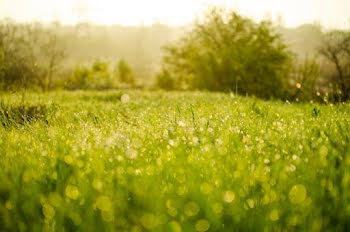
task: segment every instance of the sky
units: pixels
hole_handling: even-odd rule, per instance
[[[295,27],[305,23],[319,23],[327,28],[337,28],[344,29],[350,27],[350,0],[0,0],[0,18],[11,18],[17,21],[40,21],[44,22],[59,21],[65,24],[74,24],[80,21],[87,21],[98,24],[146,25],[150,25],[156,22],[165,23],[171,25],[182,25],[190,22],[200,15],[207,5],[224,5],[234,9],[246,16],[258,21],[267,17],[275,21],[282,15],[284,25],[290,27]]]

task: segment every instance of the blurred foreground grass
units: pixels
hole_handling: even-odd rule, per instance
[[[290,104],[279,102],[271,102],[222,94],[204,93],[124,92],[58,92],[45,94],[7,95],[0,95],[0,231],[247,231],[350,231],[350,103],[339,105]]]

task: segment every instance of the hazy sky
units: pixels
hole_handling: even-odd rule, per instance
[[[319,22],[326,27],[346,28],[350,28],[350,0],[119,0],[0,0],[0,18],[7,17],[13,18],[19,21],[35,20],[48,21],[58,20],[64,23],[76,23],[79,19],[86,19],[91,22],[101,24],[121,24],[128,25],[151,24],[157,20],[172,25],[178,25],[187,23],[193,20],[204,8],[205,4],[226,5],[236,9],[243,14],[253,18],[259,20],[269,15],[274,21],[278,15],[282,16],[286,25],[292,27],[305,23]]]

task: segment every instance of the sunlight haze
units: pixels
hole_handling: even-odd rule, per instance
[[[241,13],[256,20],[260,20],[267,17],[275,21],[282,16],[283,22],[286,26],[293,27],[306,23],[319,23],[328,28],[348,28],[350,16],[350,0],[267,0],[263,1],[259,0],[243,0],[227,1],[221,0],[217,1],[213,0],[179,0],[175,1],[163,0],[128,0],[130,1],[110,0],[0,0],[0,18],[11,18],[17,21],[40,21],[44,22],[57,21],[67,24],[74,24],[80,21],[86,21],[97,24],[148,25],[158,22],[173,25],[182,25],[190,22],[204,10],[206,5],[225,5],[237,10]]]

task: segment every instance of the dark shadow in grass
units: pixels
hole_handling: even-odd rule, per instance
[[[31,106],[23,105],[10,106],[8,105],[0,104],[0,123],[4,128],[8,128],[22,126],[29,123],[34,123],[40,121],[44,122],[48,124],[48,117],[51,112],[56,108],[54,105],[49,106],[45,105],[35,105]]]

